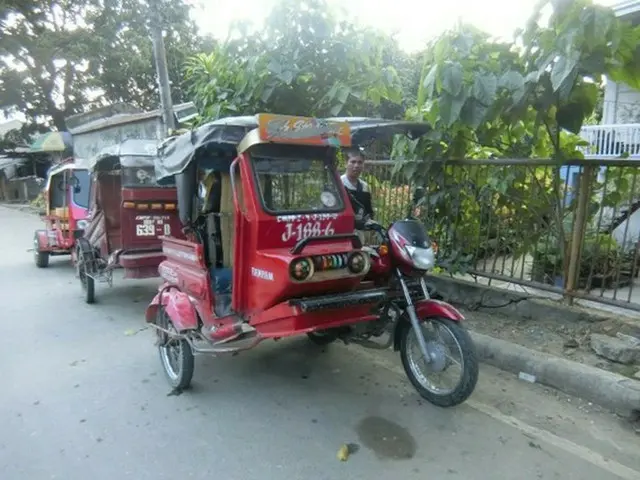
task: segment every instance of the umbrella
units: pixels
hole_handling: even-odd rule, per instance
[[[31,152],[63,152],[71,148],[73,144],[72,135],[66,131],[58,132],[56,131],[43,134],[39,137],[31,144],[30,149]]]

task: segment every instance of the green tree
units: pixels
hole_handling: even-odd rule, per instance
[[[159,16],[155,18],[150,1],[126,0],[111,0],[94,20],[93,27],[95,34],[95,54],[89,59],[89,71],[97,88],[104,91],[104,97],[110,102],[127,102],[147,111],[158,107],[159,97],[150,27],[155,20],[160,24],[165,34],[164,39],[173,103],[188,101],[183,83],[183,67],[188,57],[202,48],[211,48],[213,41],[210,37],[200,37],[196,26],[189,16],[191,9],[183,0],[160,0],[159,5]]]
[[[429,186],[432,218],[437,234],[449,240],[447,244],[452,256],[450,266],[459,268],[458,259],[469,261],[482,249],[503,252],[517,246],[530,245],[532,238],[552,229],[562,258],[566,258],[569,228],[563,203],[564,189],[560,177],[560,164],[563,160],[582,157],[579,147],[587,145],[577,134],[596,107],[603,76],[635,86],[640,76],[640,67],[636,47],[640,39],[640,30],[618,20],[611,10],[584,0],[572,2],[552,2],[553,12],[548,26],[539,25],[540,12],[548,2],[540,2],[526,28],[517,33],[517,43],[491,42],[488,34],[463,24],[434,41],[424,53],[424,64],[415,107],[408,110],[407,118],[429,121],[435,128],[433,134],[418,141],[398,140],[395,152],[410,158],[431,159],[426,162],[409,161],[398,165],[406,176]],[[505,169],[470,167],[466,179],[456,178],[441,159],[488,158],[553,158],[559,162],[550,175],[547,169]],[[502,218],[502,232],[482,221],[488,212]],[[484,245],[477,245],[480,238],[489,239]]]
[[[65,117],[84,111],[92,106],[117,101],[127,101],[146,109],[158,104],[155,73],[148,27],[149,6],[147,1],[122,0],[32,0],[28,2],[11,2],[0,14],[3,27],[0,33],[0,106],[5,112],[20,111],[32,122],[55,126],[59,130],[65,130]],[[162,0],[163,22],[167,32],[166,41],[169,60],[170,76],[177,102],[183,99],[180,70],[187,56],[200,47],[196,28],[188,17],[189,7],[180,0]]]
[[[290,114],[327,116],[344,115],[369,115],[402,116],[402,83],[396,66],[408,57],[401,52],[394,40],[371,29],[361,28],[343,19],[323,0],[282,0],[267,17],[265,29],[256,35],[239,35],[240,39],[227,42],[210,53],[196,55],[187,63],[186,80],[190,86],[190,92],[200,108],[204,119],[209,119],[228,114],[253,113],[259,110]]]

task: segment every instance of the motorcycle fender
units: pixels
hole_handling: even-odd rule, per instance
[[[417,301],[415,307],[418,318],[422,321],[432,318],[445,318],[457,322],[464,321],[464,316],[457,309],[448,303],[433,299]],[[396,323],[394,330],[394,351],[398,351],[400,347],[399,343],[400,333],[403,328],[411,328],[411,324],[406,311]]]
[[[448,303],[438,300],[431,299],[427,300],[422,300],[416,303],[415,307],[418,318],[422,320],[428,318],[439,317],[458,322],[464,320],[464,316],[454,307]]]
[[[46,230],[39,230],[35,232],[38,244],[38,251],[50,251],[48,238]]]
[[[164,308],[166,313],[177,331],[181,332],[198,328],[198,319],[194,308],[188,296],[177,289],[171,289],[162,293],[162,300],[160,297],[161,293],[156,294],[152,301],[147,308],[145,314],[145,319],[147,323],[154,323],[160,302]]]

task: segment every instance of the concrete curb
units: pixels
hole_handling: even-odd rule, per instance
[[[597,324],[609,324],[611,328],[623,333],[635,335],[640,333],[637,320],[612,313],[600,312],[578,306],[567,306],[551,299],[542,298],[508,290],[439,275],[429,275],[428,281],[445,300],[456,305],[462,305],[471,310],[478,306],[478,311],[488,311],[504,315],[515,316],[527,320],[534,320],[542,318],[553,321],[576,323],[588,323],[595,324],[593,328],[597,331]]]
[[[535,376],[536,382],[585,399],[612,410],[626,417],[634,417],[640,410],[640,382],[623,376],[544,353],[531,350],[522,346],[474,332],[470,333],[476,345],[479,360],[503,370],[517,374],[521,372]]]
[[[470,308],[475,305],[484,306],[489,305],[496,308],[491,309],[514,314],[525,319],[534,319],[542,317],[553,319],[557,318],[564,321],[577,322],[583,321],[590,322],[599,322],[607,319],[607,315],[574,306],[570,307],[553,300],[525,294],[482,284],[440,275],[428,276],[428,282],[433,285],[436,289],[447,301],[465,305]]]

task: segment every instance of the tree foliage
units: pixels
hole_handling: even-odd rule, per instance
[[[384,115],[388,117],[400,117],[403,113],[402,81],[398,69],[406,69],[409,57],[400,50],[394,40],[371,29],[362,28],[341,19],[324,0],[282,0],[267,17],[264,31],[251,35],[241,34],[211,52],[197,55],[189,60],[186,70],[186,80],[190,86],[190,92],[207,120],[224,115],[270,111],[286,114],[329,116],[344,115]]]
[[[532,236],[553,232],[562,258],[566,260],[574,201],[565,209],[564,200],[565,190],[560,171],[560,161],[584,157],[580,148],[588,145],[577,134],[596,106],[603,76],[634,85],[640,73],[636,47],[640,40],[640,30],[620,21],[610,9],[593,5],[585,0],[552,2],[553,12],[548,25],[539,25],[541,10],[549,2],[540,2],[525,29],[518,32],[515,43],[493,42],[487,34],[464,24],[436,39],[424,53],[424,63],[415,106],[407,111],[407,118],[427,121],[435,126],[433,134],[418,141],[400,139],[395,146],[395,153],[404,157],[431,160],[426,162],[406,161],[397,165],[405,176],[429,186],[430,221],[436,235],[448,239],[449,264],[455,271],[461,259],[468,263],[478,251],[509,252],[530,248]],[[469,167],[465,178],[455,178],[445,161],[452,159],[497,158],[553,158],[559,162],[554,169]],[[482,223],[487,211],[495,215],[494,222]]]
[[[0,107],[7,113],[21,111],[30,121],[54,125],[59,130],[65,129],[64,117],[84,111],[94,105],[123,101],[130,102],[142,108],[148,108],[159,105],[149,29],[149,2],[133,0],[31,0],[26,2],[10,2],[0,14],[0,21],[3,26],[0,37]],[[181,86],[181,68],[187,56],[201,47],[195,26],[188,17],[189,9],[181,0],[161,0],[162,22],[166,30],[166,44],[174,96],[179,100],[183,98]]]

